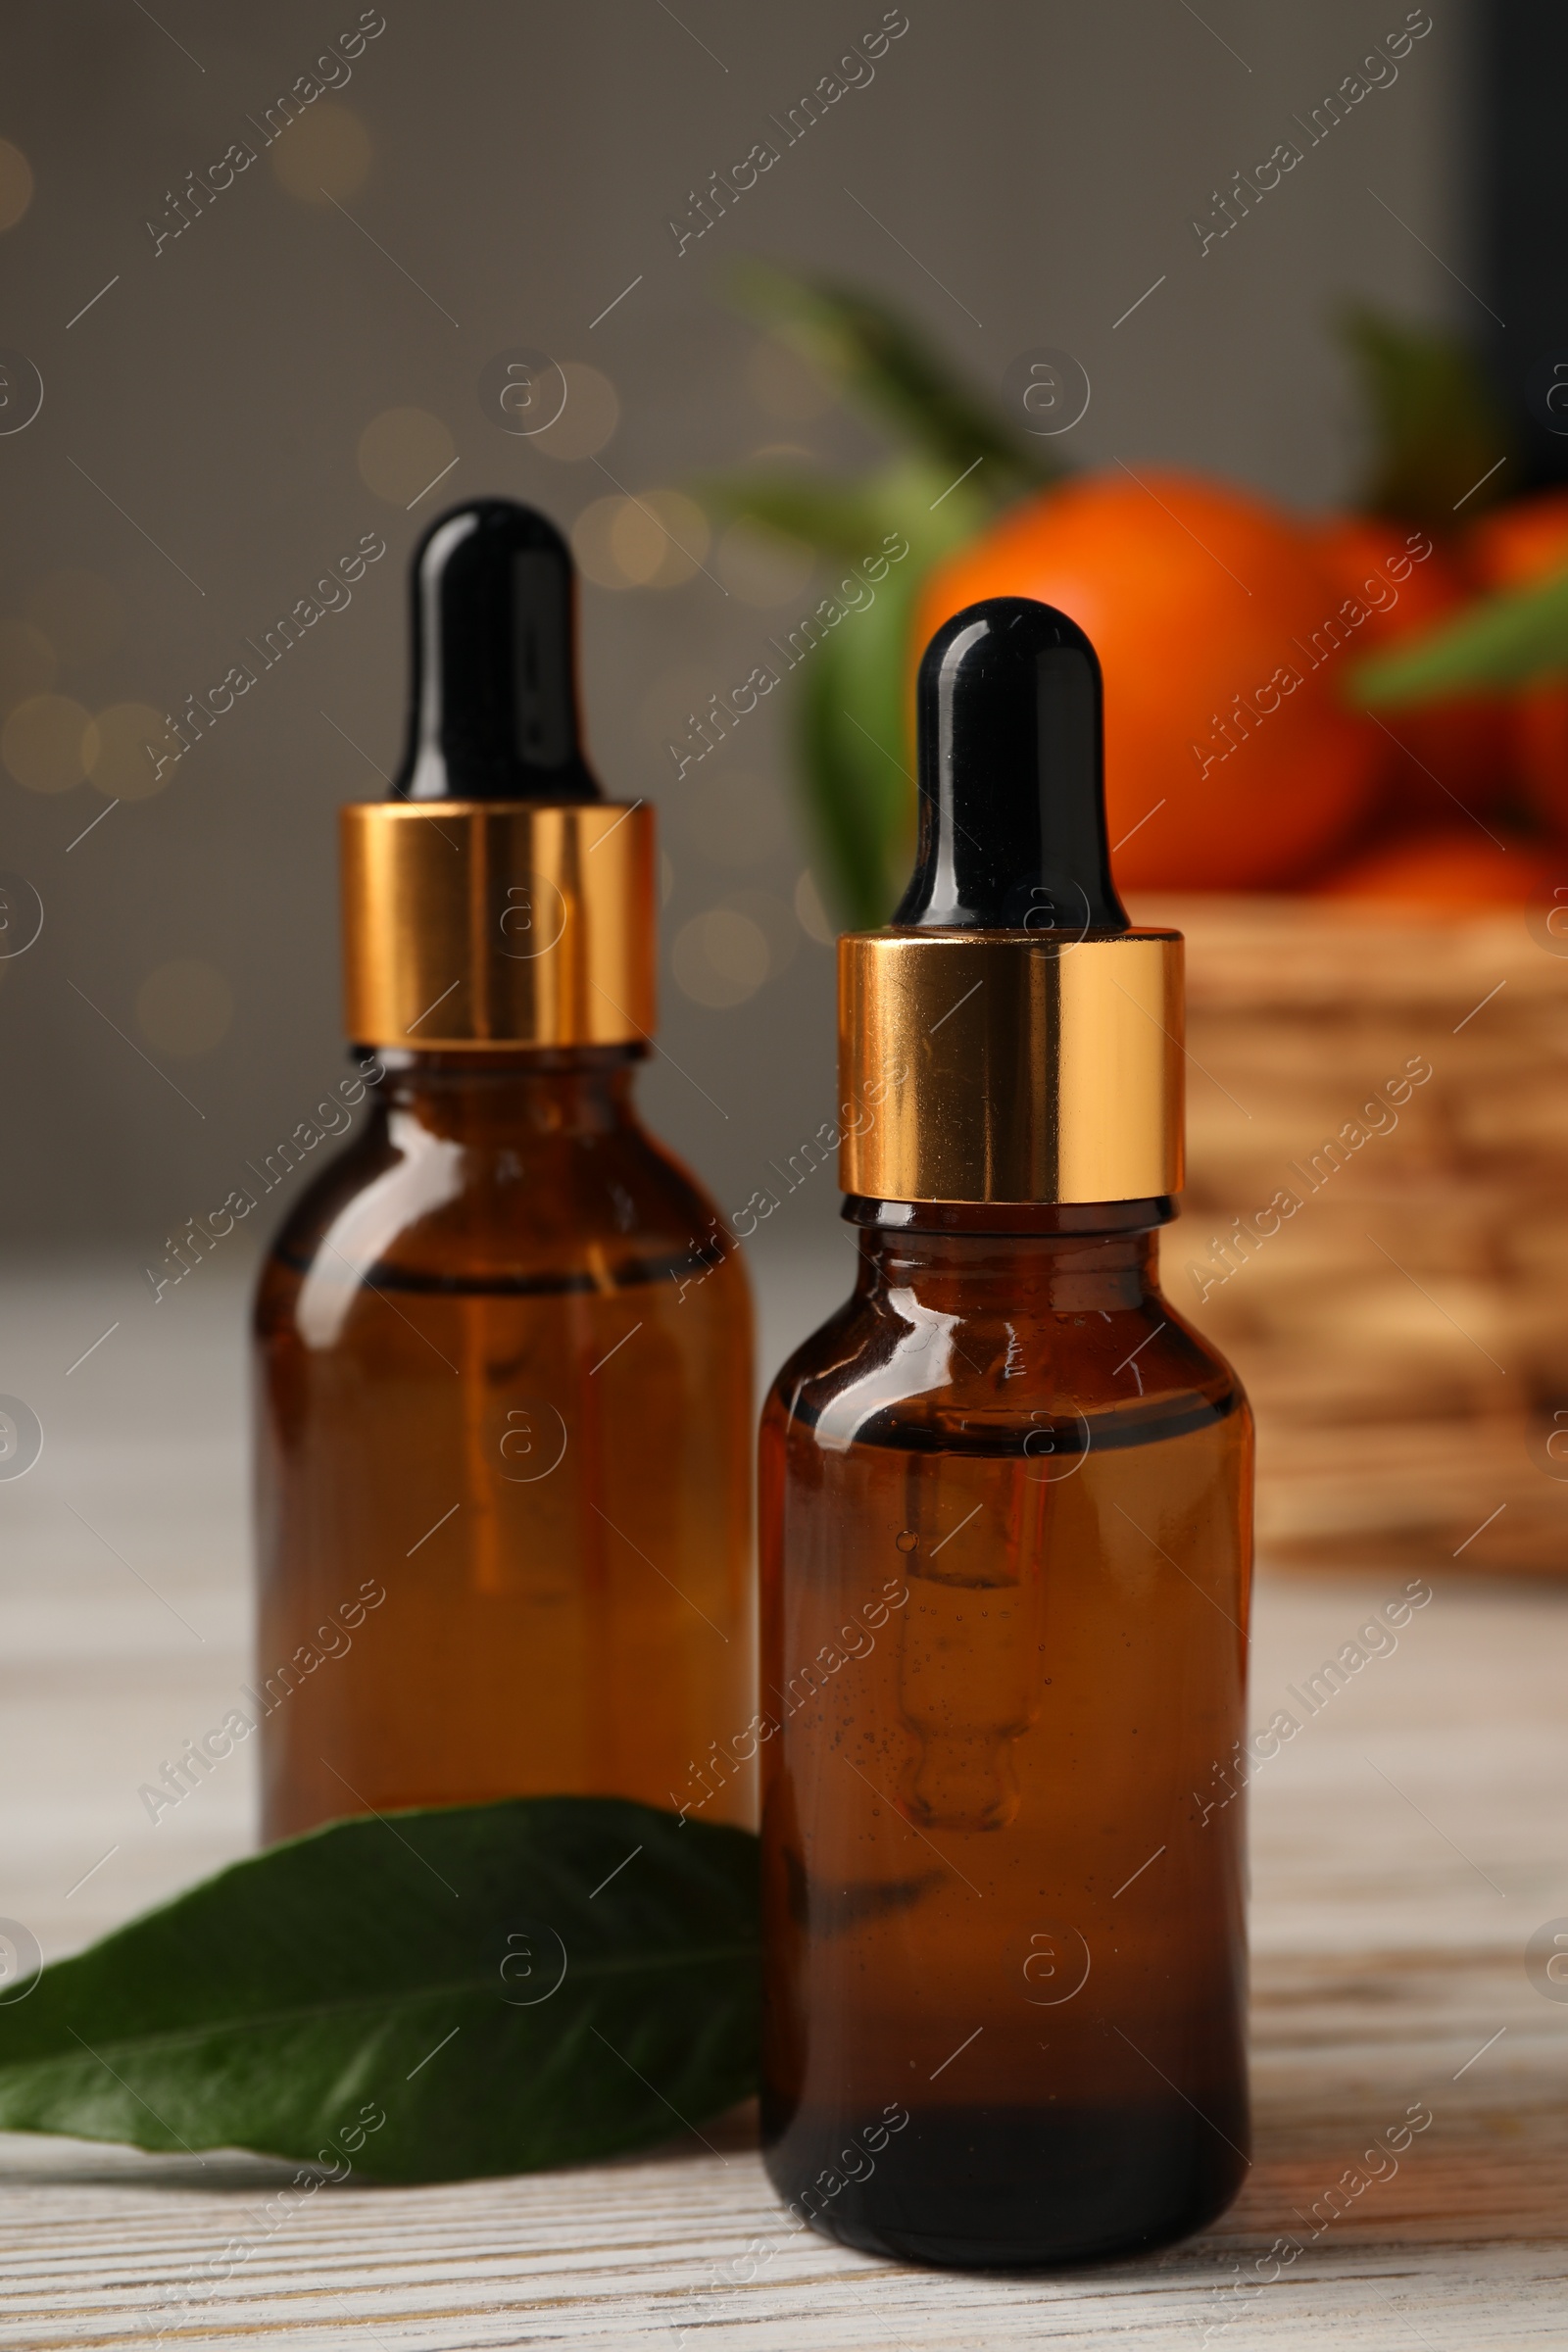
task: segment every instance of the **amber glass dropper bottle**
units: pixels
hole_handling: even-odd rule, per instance
[[[364,1100],[359,1135],[301,1200],[265,1264],[257,1306],[260,1642],[255,1691],[263,1709],[264,1835],[274,1839],[345,1813],[541,1792],[616,1793],[667,1807],[700,1787],[712,1745],[727,1753],[755,1707],[750,1551],[751,1313],[745,1272],[703,1192],[638,1122],[630,1088],[654,1027],[654,812],[604,799],[578,745],[571,561],[554,526],[524,507],[485,500],[445,514],[422,538],[414,564],[414,698],[408,752],[388,801],[342,810],[347,1017]],[[733,1763],[712,1776],[707,1818],[752,1819],[748,1776]]]
[[[1233,1374],[1160,1295],[1156,1239],[1181,1184],[1181,937],[1131,928],[1109,878],[1101,776],[1101,684],[1094,650],[1070,618],[1023,599],[974,605],[942,627],[919,675],[920,830],[917,871],[890,928],[840,942],[842,1179],[860,1250],[855,1296],[783,1368],[766,1402],[761,1439],[763,1845],[766,1961],[763,2121],[769,2174],[796,2215],[864,2250],[948,2265],[1043,2265],[1153,2244],[1202,2226],[1229,2203],[1248,2161],[1242,1803],[1218,1801],[1244,1726],[1250,1524],[1250,1418]]]

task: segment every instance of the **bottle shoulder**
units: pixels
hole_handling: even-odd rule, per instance
[[[770,1431],[834,1451],[854,1444],[982,1454],[1099,1449],[1149,1443],[1234,1416],[1250,1422],[1245,1394],[1229,1363],[1153,1289],[1132,1303],[1098,1309],[1042,1311],[1037,1304],[987,1298],[970,1312],[950,1298],[940,1306],[898,1292],[863,1288],[795,1351],[773,1382],[763,1414]]]
[[[384,1112],[313,1178],[276,1232],[264,1266],[258,1299],[260,1322],[286,1315],[307,1279],[334,1276],[399,1292],[514,1294],[621,1289],[652,1281],[708,1283],[707,1298],[746,1291],[746,1272],[709,1196],[695,1178],[636,1121],[546,1137],[521,1129],[512,1138],[493,1128],[481,1141],[439,1135]]]

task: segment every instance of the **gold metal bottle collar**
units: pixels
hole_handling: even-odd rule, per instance
[[[655,1026],[654,812],[647,804],[442,802],[353,804],[340,809],[346,1029],[356,1044],[433,1051],[624,1045],[648,1040]]]
[[[1176,1193],[1183,1183],[1183,940],[1177,932],[1146,930],[1097,934],[892,928],[846,935],[839,942],[839,1061],[845,1127],[840,1152],[840,1183],[846,1193],[887,1200],[1066,1203],[1143,1199]]]

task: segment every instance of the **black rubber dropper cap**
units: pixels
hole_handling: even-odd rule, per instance
[[[433,521],[417,545],[412,568],[413,666],[410,737],[391,797],[420,802],[444,800],[578,803],[605,797],[583,759],[579,737],[575,658],[575,577],[567,546],[554,525],[530,508],[506,500],[485,498],[455,509]]]
[[[1069,617],[1048,605],[1021,598],[996,598],[967,607],[936,631],[921,660],[917,689],[919,827],[915,871],[893,919],[897,926],[1121,932],[1131,927],[1111,880],[1104,811],[1101,670],[1091,641]]]

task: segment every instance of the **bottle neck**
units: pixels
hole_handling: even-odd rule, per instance
[[[1170,1197],[1105,1203],[945,1203],[881,1201],[851,1196],[842,1213],[858,1230],[858,1294],[910,1293],[928,1306],[1004,1311],[1009,1301],[1059,1314],[1113,1313],[1158,1298],[1158,1231],[1178,1213]]]
[[[377,1056],[386,1074],[379,1087],[384,1113],[392,1123],[409,1122],[432,1136],[473,1145],[529,1135],[562,1138],[590,1136],[640,1125],[632,1093],[636,1063],[646,1056],[644,1046],[552,1050],[521,1049],[454,1053],[383,1049]]]

